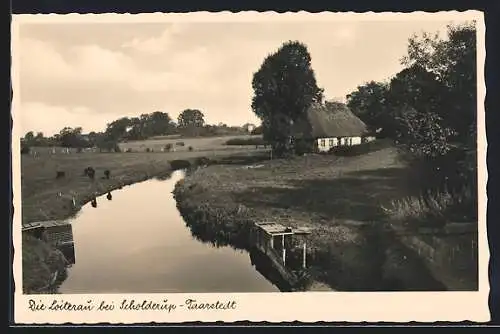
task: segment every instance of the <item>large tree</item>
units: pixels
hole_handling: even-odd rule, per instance
[[[131,123],[131,120],[127,117],[122,117],[108,124],[105,132],[107,137],[116,141],[122,140],[126,135],[127,134],[127,130]]]
[[[80,147],[84,147],[88,145],[87,141],[84,140],[82,136],[82,127],[76,127],[75,128],[69,127],[64,127],[59,133],[57,137],[62,147],[72,147],[76,148]]]
[[[252,84],[254,95],[252,101],[252,110],[262,121],[264,138],[270,142],[274,151],[279,155],[290,153],[292,149],[291,144],[291,125],[305,114],[312,103],[322,102],[323,96],[323,90],[318,87],[311,64],[311,57],[306,46],[302,43],[297,41],[287,41],[276,52],[266,57],[258,71],[254,74]]]
[[[194,109],[187,109],[182,111],[178,117],[178,127],[184,134],[196,136],[200,134],[200,131],[203,127],[205,123],[204,114],[200,110]]]
[[[357,116],[364,122],[365,122],[371,131],[381,128],[388,134],[390,125],[389,116],[387,112],[386,101],[388,89],[388,84],[384,82],[371,81],[357,87],[357,90],[347,95],[347,105],[353,112]]]

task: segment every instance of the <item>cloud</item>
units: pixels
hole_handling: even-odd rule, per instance
[[[183,29],[181,24],[172,24],[169,28],[165,29],[160,35],[152,37],[142,38],[133,38],[132,40],[124,42],[121,46],[126,49],[131,49],[148,54],[157,55],[161,54],[167,50],[172,45],[173,39],[181,33]]]
[[[30,102],[26,103],[21,103],[18,114],[20,117],[16,118],[17,125],[21,135],[23,135],[29,131],[43,132],[47,136],[59,132],[59,130],[67,126],[74,127],[81,126],[85,132],[104,130],[107,123],[111,120],[108,115],[100,113],[82,106],[69,107],[53,106],[38,102]]]
[[[306,44],[311,54],[313,67],[319,86],[324,88],[326,97],[341,96],[350,92],[365,81],[385,79],[400,70],[399,58],[406,52],[407,39],[412,33],[423,29],[432,31],[444,24],[389,22],[318,22],[303,23],[252,22],[173,24],[160,26],[130,25],[103,27],[72,24],[58,29],[46,30],[37,37],[37,29],[33,29],[20,40],[20,85],[22,102],[31,106],[22,112],[36,112],[37,108],[53,110],[49,115],[55,115],[55,107],[62,116],[72,112],[95,121],[98,128],[107,120],[125,116],[132,116],[159,110],[168,112],[173,118],[186,108],[197,108],[203,111],[208,123],[242,124],[246,122],[258,122],[250,107],[253,92],[251,85],[253,74],[260,66],[265,56],[275,51],[287,40],[298,40]],[[40,119],[41,126],[47,129],[50,124],[60,123]],[[75,107],[87,108],[88,113],[75,113]],[[82,124],[90,124],[87,119],[82,119]],[[64,38],[60,37],[63,28]]]

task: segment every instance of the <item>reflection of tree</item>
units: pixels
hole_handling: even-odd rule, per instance
[[[167,173],[165,174],[156,176],[155,179],[161,181],[169,180],[172,176],[172,173]]]
[[[249,243],[240,236],[236,235],[232,235],[228,233],[221,230],[218,231],[214,229],[208,224],[204,222],[191,222],[187,219],[184,219],[187,227],[189,228],[192,236],[197,240],[203,243],[211,245],[216,248],[229,247],[235,250],[247,250],[248,244]]]
[[[250,222],[241,221],[233,224],[238,226],[237,228],[229,224],[225,224],[217,223],[217,219],[214,220],[206,217],[205,213],[201,211],[194,212],[190,210],[183,209],[178,203],[177,207],[192,235],[194,239],[203,243],[208,244],[216,248],[229,247],[235,250],[239,251],[243,250],[249,252],[251,265],[269,281],[280,289],[280,291],[304,291],[309,283],[309,275],[306,275],[301,268],[301,259],[297,253],[292,251],[289,253],[292,257],[291,262],[294,268],[292,276],[296,275],[298,279],[288,283],[277,269],[273,267],[272,261],[265,255],[251,245],[250,240],[250,227]],[[293,243],[286,243],[291,245]]]

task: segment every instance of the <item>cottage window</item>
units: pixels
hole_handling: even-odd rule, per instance
[[[334,139],[329,139],[329,146],[332,147],[334,146]]]
[[[322,147],[326,147],[325,146],[326,142],[325,144],[325,139],[321,139],[320,144]]]

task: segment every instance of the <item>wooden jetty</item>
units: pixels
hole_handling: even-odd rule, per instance
[[[74,243],[72,225],[67,221],[62,221],[53,220],[47,221],[25,223],[22,226],[22,232],[31,234],[35,237],[53,245],[60,250],[71,264],[75,264],[74,247]]]
[[[298,277],[288,268],[286,259],[287,251],[285,240],[294,236],[306,235],[312,232],[308,229],[304,228],[298,229],[284,226],[278,223],[272,222],[256,222],[252,234],[252,243],[259,251],[267,256],[272,263],[274,268],[279,272],[282,277],[293,285],[298,282]],[[306,267],[307,246],[305,240],[303,240],[302,245],[303,251],[302,268],[305,269]],[[275,244],[276,239],[280,240],[280,244]]]
[[[286,256],[285,237],[289,236],[298,235],[306,235],[311,233],[311,230],[306,228],[296,228],[286,227],[280,224],[273,222],[260,222],[255,224],[257,229],[255,234],[256,238],[255,242],[259,248],[269,248],[275,251],[275,238],[280,237],[281,241],[281,253],[280,255],[282,264],[286,266]],[[306,268],[306,264],[307,246],[305,240],[304,240],[302,245],[303,249],[303,268]]]

